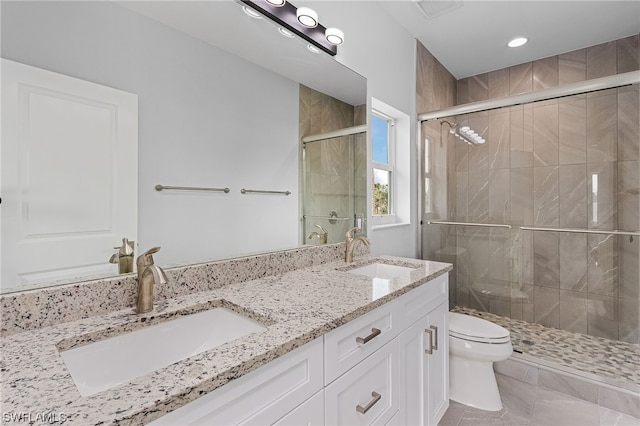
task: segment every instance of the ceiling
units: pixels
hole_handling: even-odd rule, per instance
[[[640,1],[486,1],[476,0],[454,1],[423,1],[431,14],[427,16],[414,1],[380,1],[381,7],[418,40],[458,79],[495,70],[626,37],[640,32]],[[527,37],[530,42],[519,48],[507,48],[507,42],[517,36]]]
[[[489,1],[479,0],[380,0],[376,1],[350,0],[359,2],[366,15],[367,7],[380,7],[418,40],[458,79],[499,69],[571,51],[640,33],[640,0],[619,1],[603,0],[536,1],[516,0]],[[327,55],[313,55],[273,31],[266,31],[263,25],[273,25],[267,20],[256,22],[242,13],[238,1],[141,1],[119,0],[122,5],[192,36],[250,60],[264,67],[354,105],[362,104],[366,91],[366,84],[362,77],[344,67]],[[519,48],[508,48],[505,44],[515,36],[526,36],[530,42]],[[426,14],[419,8],[418,3],[425,5],[431,13]],[[305,0],[293,0],[297,6],[305,5]],[[329,5],[338,10],[341,3],[337,1]],[[326,84],[329,76],[332,84]]]

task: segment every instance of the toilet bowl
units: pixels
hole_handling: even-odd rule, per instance
[[[510,339],[510,332],[506,329],[486,320],[467,315],[449,312],[450,383],[450,398],[462,404],[488,411],[498,411],[502,409],[502,404],[493,368],[493,362],[505,360],[511,356],[513,350]]]

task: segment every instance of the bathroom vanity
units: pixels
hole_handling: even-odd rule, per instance
[[[359,256],[353,264],[334,261],[159,301],[154,312],[136,316],[131,308],[3,336],[2,408],[4,413],[53,413],[70,424],[350,424],[436,424],[448,407],[448,347],[447,328],[449,264],[383,256]],[[256,323],[259,327],[240,337],[216,343],[209,348],[142,375],[107,384],[85,395],[75,383],[82,381],[71,372],[62,355],[78,349],[97,347],[105,342],[180,321],[221,307]],[[171,347],[188,345],[186,331],[172,338],[163,331],[161,339]],[[144,357],[155,358],[153,350]],[[224,318],[220,331],[229,320]],[[119,369],[117,362],[111,369]]]
[[[287,354],[175,411],[153,423],[157,425],[194,424],[362,425],[375,424],[423,424],[436,425],[448,407],[448,340],[446,324],[448,309],[448,275],[444,274]]]

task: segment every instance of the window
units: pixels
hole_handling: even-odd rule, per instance
[[[372,140],[372,208],[372,215],[377,216],[391,215],[394,213],[393,204],[394,153],[394,119],[374,110],[371,118]]]
[[[371,202],[370,210],[372,229],[387,227],[408,225],[411,221],[411,160],[410,156],[411,136],[411,119],[407,114],[377,99],[372,97],[371,114],[369,119],[371,132],[371,144],[370,148],[371,156],[370,180],[371,188],[370,192]]]

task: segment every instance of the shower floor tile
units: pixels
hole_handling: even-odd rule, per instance
[[[575,333],[502,317],[497,315],[468,308],[456,306],[452,311],[479,317],[493,322],[510,330],[512,343],[514,351],[536,358],[586,373],[596,380],[635,387],[640,386],[640,345]]]

